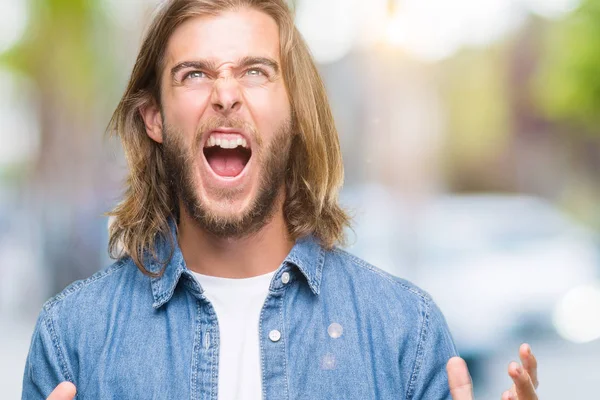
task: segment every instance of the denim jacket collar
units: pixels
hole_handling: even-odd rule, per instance
[[[284,261],[282,265],[290,264],[296,266],[305,277],[308,284],[312,292],[317,296],[320,292],[323,264],[324,264],[325,252],[318,239],[311,235],[298,239],[290,252]]]
[[[163,238],[157,240],[156,247],[156,253],[159,260],[168,260],[167,266],[151,257],[147,257],[145,265],[148,271],[157,273],[164,268],[164,273],[160,276],[151,278],[151,283],[154,302],[153,307],[158,308],[170,300],[182,274],[191,274],[187,268],[177,240],[177,228],[175,222],[169,221],[172,242]],[[319,295],[324,259],[324,250],[317,239],[312,234],[297,240],[290,252],[282,263],[282,267],[289,265],[297,267],[305,277],[308,285],[315,295]]]

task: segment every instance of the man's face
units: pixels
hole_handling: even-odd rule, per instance
[[[188,20],[176,29],[168,43],[161,83],[161,112],[163,125],[162,134],[165,163],[172,187],[177,193],[189,215],[210,232],[225,237],[240,236],[256,231],[265,224],[273,213],[278,195],[283,186],[292,133],[290,105],[281,72],[278,28],[274,20],[264,13],[250,9],[222,12],[219,16],[199,17]]]

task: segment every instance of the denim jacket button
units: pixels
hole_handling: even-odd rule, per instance
[[[272,342],[276,342],[280,340],[281,336],[281,333],[277,330],[271,330],[269,334],[269,338]]]
[[[287,284],[290,280],[290,276],[289,272],[284,272],[282,275],[281,280],[283,284]]]

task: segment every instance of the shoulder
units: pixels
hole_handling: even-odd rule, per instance
[[[330,293],[325,296],[341,296],[352,302],[360,309],[364,309],[397,326],[411,327],[416,330],[428,331],[433,330],[447,331],[447,325],[444,317],[439,308],[429,293],[409,281],[388,273],[358,257],[338,248],[326,252],[323,270],[322,288]]]
[[[63,315],[71,317],[80,316],[92,316],[95,312],[107,309],[103,306],[117,298],[125,286],[130,288],[145,277],[137,268],[129,257],[125,257],[106,267],[85,279],[75,281],[45,302],[42,308],[42,314],[52,318],[57,318]]]
[[[47,393],[56,385],[55,379],[73,381],[77,368],[73,349],[81,342],[92,343],[98,342],[97,338],[106,337],[103,327],[118,307],[114,306],[124,299],[119,294],[126,287],[131,288],[131,282],[140,281],[143,275],[128,258],[124,258],[101,270],[86,279],[75,281],[43,304],[32,337],[25,376],[28,383],[40,378],[48,384]],[[51,373],[56,375],[41,377],[35,375]],[[94,339],[85,341],[87,337]]]
[[[451,335],[443,315],[431,296],[424,290],[404,279],[394,276],[347,252],[337,248],[327,253],[326,260],[323,270],[324,277],[331,292],[338,291],[334,296],[339,296],[344,287],[348,288],[347,302],[351,302],[361,317],[369,321],[369,327],[377,327],[377,331],[386,332],[380,338],[380,342],[387,343],[387,349],[396,349],[398,354],[411,355],[398,357],[401,369],[410,373],[406,398],[440,398],[440,393],[447,399],[447,384],[445,372],[445,365],[448,359],[457,354]]]
[[[424,290],[407,280],[391,274],[340,248],[335,248],[326,253],[326,259],[323,273],[327,272],[337,275],[344,275],[355,281],[367,289],[377,288],[377,292],[381,295],[401,298],[405,300],[422,304],[426,304],[433,303],[431,296]]]

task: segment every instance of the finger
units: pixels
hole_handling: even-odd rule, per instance
[[[520,400],[538,400],[535,390],[534,386],[528,374],[519,364],[515,362],[511,362],[509,366],[508,372],[513,381],[515,385],[517,397]]]
[[[46,400],[73,400],[76,394],[76,388],[74,384],[70,382],[62,382],[57,386],[49,396]]]
[[[516,400],[515,394],[510,391],[505,391],[502,395],[501,400]]]
[[[519,353],[520,358],[523,366],[529,375],[533,384],[536,389],[539,386],[537,370],[537,360],[531,350],[531,345],[525,343],[520,346]]]
[[[448,381],[452,398],[454,400],[473,400],[472,383],[465,361],[459,357],[453,357],[448,361],[447,365]]]

